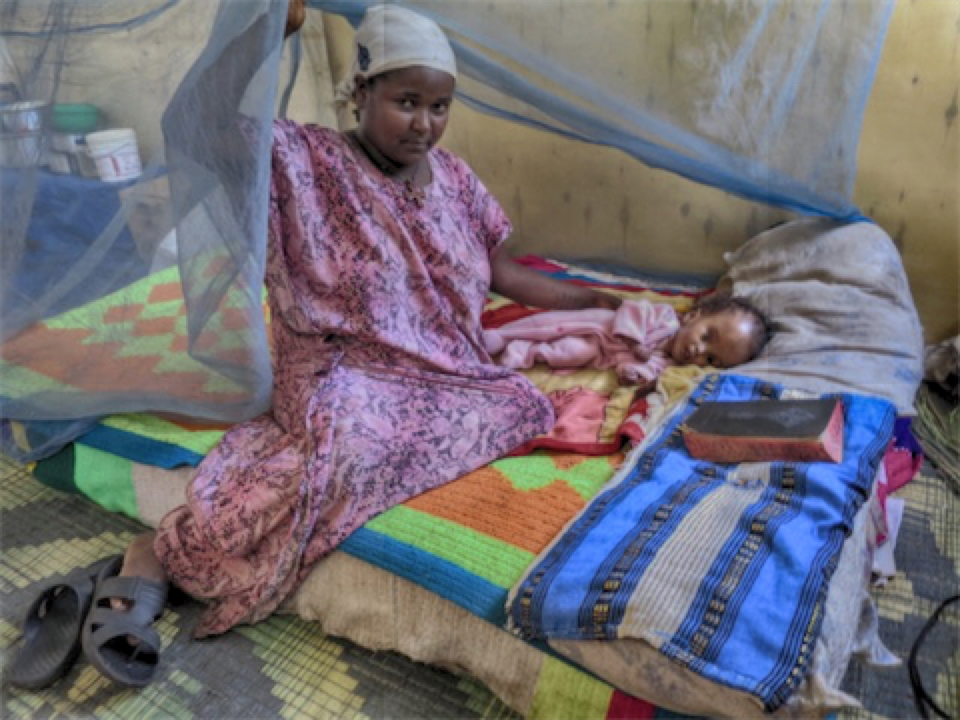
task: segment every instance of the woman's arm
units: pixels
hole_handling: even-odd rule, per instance
[[[623,301],[619,297],[600,291],[552,278],[515,262],[502,244],[491,257],[492,282],[491,287],[493,291],[525,305],[548,309],[573,310],[596,308],[617,309]]]
[[[284,37],[287,38],[301,28],[305,21],[306,17],[306,9],[305,0],[290,0],[288,7],[288,15],[285,28]]]

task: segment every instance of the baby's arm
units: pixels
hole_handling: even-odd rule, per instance
[[[655,388],[659,377],[665,369],[673,363],[661,351],[655,351],[646,360],[631,357],[617,364],[616,371],[621,384],[638,386],[638,394],[643,395],[647,394]]]

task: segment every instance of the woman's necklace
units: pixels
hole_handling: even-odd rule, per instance
[[[375,166],[387,177],[392,181],[402,185],[404,197],[415,204],[419,209],[424,206],[426,195],[421,180],[423,161],[418,161],[409,175],[403,178],[398,176],[407,168],[396,164],[363,139],[359,133],[354,130],[347,132],[348,136],[368,159]]]

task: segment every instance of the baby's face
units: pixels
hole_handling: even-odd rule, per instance
[[[713,314],[705,315],[698,311],[693,311],[684,316],[681,326],[674,338],[670,347],[670,355],[675,362],[682,365],[712,366],[718,368],[729,368],[745,363],[750,359],[750,348],[755,320],[750,314],[733,310]]]

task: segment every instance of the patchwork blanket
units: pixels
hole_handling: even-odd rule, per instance
[[[506,623],[504,608],[507,593],[538,554],[613,476],[625,456],[621,453],[598,457],[538,449],[527,456],[506,458],[384,512],[356,531],[338,549],[414,582],[499,627]],[[152,526],[183,499],[183,491],[192,474],[192,467],[169,470],[134,461],[77,442],[51,458],[37,463],[32,472],[41,482],[64,491],[82,493],[110,511],[121,512]]]
[[[189,352],[186,309],[180,275],[176,267],[166,268],[106,296],[37,323],[0,346],[0,365],[9,402],[39,392],[135,392],[145,397],[160,393],[185,403],[214,397],[224,404],[243,398],[243,388],[222,374],[215,372]],[[225,360],[248,340],[249,330],[243,316],[243,299],[236,293],[228,293],[220,313],[215,315],[198,339],[194,350]]]
[[[716,682],[755,695],[771,712],[785,702],[806,676],[818,635],[829,583],[855,515],[869,495],[878,466],[891,437],[895,414],[892,404],[879,398],[842,394],[846,423],[842,463],[751,463],[724,465],[695,460],[684,449],[680,425],[702,401],[739,401],[784,396],[783,387],[736,375],[710,375],[676,411],[620,477],[591,503],[528,571],[511,593],[510,620],[514,630],[528,638],[593,639],[642,639],[675,661]]]
[[[102,391],[104,382],[115,383],[114,388],[163,395],[166,402],[216,395],[226,402],[240,391],[191,355],[187,343],[187,318],[177,268],[169,268],[94,302],[38,324],[0,346],[0,369],[7,388],[15,389],[18,396],[40,391],[67,392]],[[647,411],[647,400],[636,398],[635,386],[620,384],[613,370],[587,370],[560,373],[540,364],[525,372],[554,403],[558,421],[552,431],[529,442],[516,453],[525,454],[536,448],[558,449],[599,456],[617,451],[627,439],[638,440],[643,436],[642,419]],[[168,468],[197,464],[222,435],[226,425],[181,422],[147,414],[113,415],[97,424],[77,442],[133,460]],[[565,281],[603,288],[624,298],[666,303],[682,313],[709,290],[697,282],[670,285],[587,270],[574,265],[528,256],[520,259],[524,264]],[[484,326],[491,328],[540,312],[491,293],[483,318]],[[43,424],[13,423],[4,428],[23,452],[46,441]],[[224,354],[241,340],[244,327],[231,325],[231,314],[225,312],[220,329],[205,334],[215,338]],[[124,327],[124,343],[116,343],[116,327]],[[78,368],[95,368],[97,372],[80,372]]]

